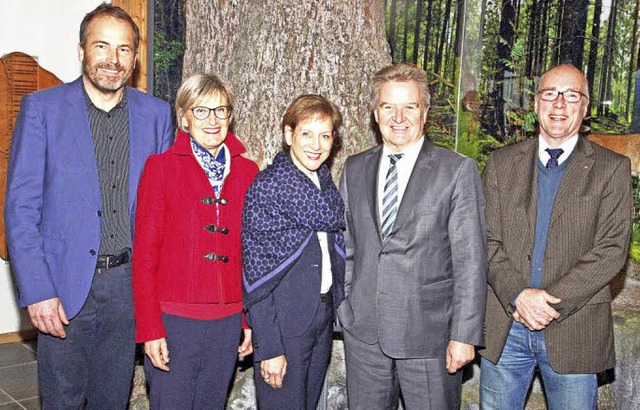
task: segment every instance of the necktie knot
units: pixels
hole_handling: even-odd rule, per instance
[[[390,163],[393,167],[396,163],[396,162],[402,158],[404,154],[400,153],[401,154],[389,154]]]
[[[546,165],[546,168],[551,169],[552,169],[558,166],[558,158],[563,154],[564,150],[560,148],[555,149],[549,148],[548,147],[545,151],[550,155],[550,158]]]

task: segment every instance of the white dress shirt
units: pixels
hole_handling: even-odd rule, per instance
[[[327,233],[319,231],[317,235],[320,245],[322,253],[322,272],[320,293],[323,294],[328,292],[332,285],[332,280],[331,263],[328,245]],[[319,190],[321,188],[318,176],[316,172],[305,173],[314,183]]]
[[[398,177],[398,207],[400,206],[404,193],[419,153],[424,143],[424,136],[405,149],[402,153],[403,157],[396,162],[397,173]],[[384,186],[386,177],[390,163],[389,154],[398,154],[383,144],[382,155],[378,172],[377,201],[379,218],[382,219],[382,204],[384,192]]]
[[[562,164],[569,157],[578,141],[579,135],[577,134],[567,140],[555,149],[559,148],[563,149],[563,153],[561,155],[558,159],[558,165]],[[538,140],[538,153],[541,163],[545,166],[551,157],[546,150],[548,148],[552,148],[540,134]]]

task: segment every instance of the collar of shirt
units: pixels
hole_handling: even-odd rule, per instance
[[[402,152],[403,156],[401,160],[397,161],[396,165],[398,174],[398,204],[402,201],[403,196],[414,166],[418,156],[424,143],[425,137],[423,136]],[[389,154],[397,153],[385,145],[383,145],[378,173],[377,198],[379,213],[381,212],[385,179],[390,163]]]
[[[554,148],[559,148],[563,149],[562,155],[558,159],[558,165],[562,164],[565,160],[569,158],[577,143],[580,134],[576,134],[567,140],[559,146]],[[549,153],[545,150],[548,148],[552,148],[546,141],[543,137],[539,135],[538,140],[538,156],[540,161],[545,164],[549,161],[550,157]]]
[[[106,112],[96,106],[90,98],[84,86],[84,83],[81,81],[83,93],[85,98],[86,105],[90,108],[102,112]],[[119,102],[114,106],[110,112],[116,109],[120,109],[126,107],[127,103],[127,91],[126,87],[123,87],[123,93],[121,98]]]

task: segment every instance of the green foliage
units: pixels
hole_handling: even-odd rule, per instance
[[[177,59],[181,59],[183,55],[184,45],[181,39],[168,40],[165,33],[160,31],[155,34],[154,41],[154,64],[158,70],[168,70]]]

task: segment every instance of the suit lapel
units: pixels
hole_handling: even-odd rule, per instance
[[[130,210],[129,211],[130,215],[134,214],[135,210],[138,182],[145,162],[138,158],[149,150],[141,145],[145,138],[140,138],[144,130],[144,109],[141,103],[139,104],[135,93],[131,89],[127,89],[127,104],[129,112],[129,189],[128,194]]]
[[[383,241],[380,235],[380,225],[378,208],[377,193],[379,168],[381,160],[382,146],[379,146],[377,150],[375,150],[368,155],[365,160],[366,186],[364,187],[365,191],[365,198],[370,210],[372,219],[374,223],[376,231],[381,242]]]
[[[594,164],[594,159],[592,155],[593,151],[585,142],[580,135],[578,141],[568,160],[569,161],[565,170],[555,199],[550,221],[550,227],[565,208],[569,199],[576,196],[576,192],[579,188],[583,180]]]
[[[537,149],[538,145],[537,139],[523,145],[514,167],[515,175],[514,180],[519,182],[513,185],[514,190],[513,194],[515,204],[523,203],[524,207],[528,230],[531,241],[533,241],[533,234],[535,231],[535,226],[537,214],[537,175],[538,160]],[[525,164],[525,166],[516,166],[519,164]]]
[[[406,187],[404,193],[403,197],[399,205],[398,212],[390,235],[399,230],[406,220],[408,216],[413,210],[414,205],[421,202],[426,190],[431,186],[428,181],[430,169],[435,166],[436,160],[435,156],[433,152],[431,143],[425,138],[424,142],[417,158]]]

